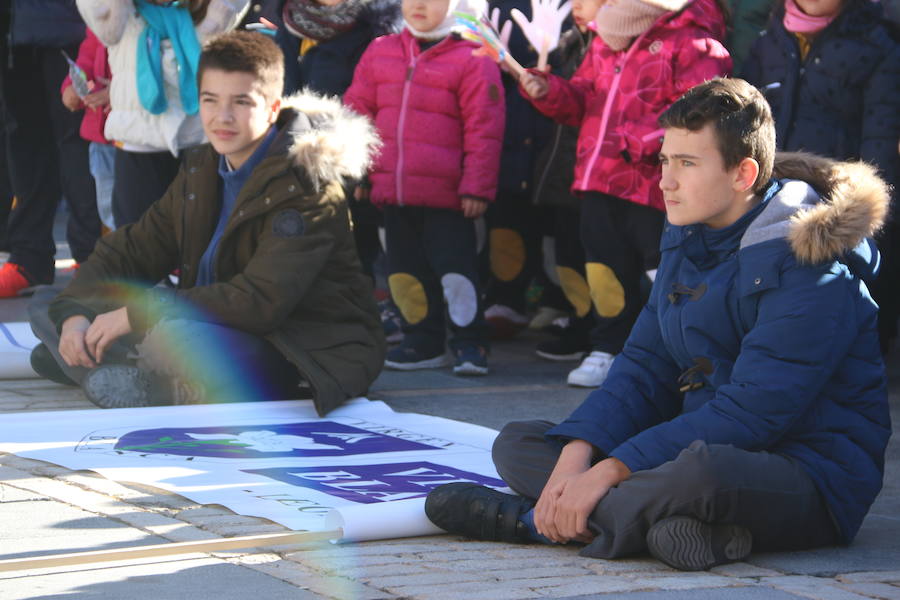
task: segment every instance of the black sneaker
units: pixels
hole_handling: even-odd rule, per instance
[[[428,354],[411,345],[402,344],[399,346],[395,347],[388,351],[385,361],[385,367],[390,369],[399,370],[414,370],[436,368],[447,366],[450,362],[450,358],[443,349],[434,354]]]
[[[490,488],[473,483],[459,482],[440,486],[431,491],[426,498],[425,507],[426,515],[434,524],[448,532],[486,541],[499,541],[511,543],[528,543],[532,541],[527,528],[518,518],[530,510],[536,504],[527,498],[502,493]]]
[[[32,349],[30,356],[30,363],[33,370],[42,377],[60,384],[73,386],[79,385],[65,373],[47,346],[43,343],[40,343]]]
[[[585,354],[591,351],[592,347],[590,341],[587,336],[577,336],[564,334],[561,338],[543,341],[536,346],[536,355],[547,360],[558,361],[572,361],[581,360]]]
[[[732,524],[708,524],[689,516],[674,516],[659,521],[650,528],[646,537],[647,546],[651,554],[660,561],[674,568],[685,571],[694,571],[707,570],[715,566],[745,559],[750,554],[752,545],[752,535],[745,527]]]

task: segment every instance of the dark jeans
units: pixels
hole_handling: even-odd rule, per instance
[[[726,445],[708,445],[698,440],[680,453],[677,458],[654,469],[633,473],[630,478],[610,490],[589,517],[589,526],[597,537],[581,551],[583,555],[599,558],[614,558],[640,553],[646,550],[645,538],[650,526],[663,519],[675,515],[691,516],[708,523],[728,523],[742,525],[752,533],[754,551],[782,551],[806,549],[835,543],[838,535],[825,503],[811,479],[795,461],[777,454],[745,451]],[[544,433],[555,424],[545,421],[510,422],[501,432],[494,443],[493,460],[501,477],[516,492],[533,500],[539,497],[559,457],[560,447],[544,440]]]
[[[180,160],[167,151],[149,153],[131,152],[116,148],[114,167],[115,177],[112,196],[113,216],[117,228],[138,221],[150,206],[164,195],[177,174],[180,166]]]
[[[540,267],[541,245],[541,232],[536,207],[532,204],[530,193],[518,194],[501,193],[489,207],[485,215],[488,231],[488,250],[490,266],[490,274],[487,280],[485,293],[487,305],[501,304],[523,313],[526,309],[526,292]]]
[[[641,286],[648,270],[656,269],[660,259],[659,244],[664,222],[664,213],[650,207],[598,192],[586,193],[581,206],[581,239],[585,252],[587,277],[592,296],[595,314],[595,326],[591,333],[593,349],[613,354],[620,352],[646,300]]]
[[[104,358],[104,363],[135,364],[139,358],[141,362],[171,364],[180,362],[178,370],[187,378],[201,382],[215,401],[291,399],[306,396],[297,390],[302,380],[296,368],[268,340],[242,331],[211,323],[184,319],[160,322],[150,333],[163,341],[148,348],[140,344],[143,340],[133,336],[125,336],[111,345]],[[80,383],[88,372],[88,368],[67,366],[58,353],[59,335],[46,310],[56,290],[46,290],[36,295],[29,306],[30,323],[35,334],[48,348],[62,371],[73,381]],[[147,355],[154,352],[160,353],[159,357]]]
[[[17,202],[8,218],[7,233],[12,262],[23,266],[36,283],[51,283],[55,273],[54,261],[55,247],[52,232],[58,201],[65,196],[69,209],[67,237],[74,260],[82,262],[90,255],[101,231],[96,204],[96,193],[88,162],[88,143],[78,135],[83,112],[71,113],[62,105],[59,87],[67,72],[67,63],[57,48],[23,47],[12,48],[12,69],[5,61],[1,69],[2,95],[5,106],[9,174]],[[72,57],[77,53],[77,48],[67,48]]]
[[[443,352],[446,327],[451,331],[449,344],[453,350],[468,344],[487,347],[488,343],[478,280],[475,223],[459,211],[424,207],[410,207],[384,206],[384,219],[389,278],[392,297],[404,317],[404,342],[429,356]]]

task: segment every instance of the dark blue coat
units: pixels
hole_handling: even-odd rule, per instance
[[[504,72],[503,77],[505,96],[505,131],[499,176],[498,195],[531,195],[531,189],[536,167],[536,160],[539,152],[549,140],[552,127],[551,121],[539,113],[521,94],[518,89],[518,83],[508,74]],[[518,25],[513,24],[509,45],[510,54],[525,67],[535,66],[537,59],[537,52],[530,45]],[[531,0],[488,0],[488,14],[499,7],[501,25],[511,19],[510,12],[513,8],[518,8],[527,18],[531,18]]]
[[[882,21],[880,5],[868,0],[847,0],[847,5],[838,18],[815,38],[805,60],[801,62],[797,40],[782,24],[784,9],[780,5],[775,11],[768,29],[755,43],[746,61],[742,76],[765,94],[772,107],[776,124],[778,149],[790,151],[803,150],[839,160],[866,160],[880,169],[883,178],[896,187],[900,182],[900,160],[897,146],[900,135],[900,46]]]
[[[10,38],[12,46],[25,45],[56,48],[64,48],[78,45],[85,38],[85,25],[78,11],[75,0],[5,0],[10,3],[11,13]]]
[[[805,181],[780,180],[769,199],[730,227],[715,232],[701,225],[678,227],[667,225],[661,243],[662,259],[649,300],[604,383],[567,420],[548,432],[549,438],[582,439],[636,471],[652,469],[672,460],[695,440],[781,454],[798,461],[818,487],[832,512],[841,540],[850,542],[882,485],[885,448],[891,431],[885,376],[876,330],[877,309],[860,278],[872,275],[872,246],[862,240],[883,217],[888,200],[883,186],[872,193],[865,184],[875,179],[869,166],[850,166],[849,179],[831,194],[847,201],[824,204],[793,225],[789,218],[820,201],[815,191]],[[681,394],[681,386],[696,388]],[[827,247],[815,244],[827,238]]]
[[[332,96],[342,96],[352,81],[355,68],[365,50],[373,39],[380,36],[399,32],[402,25],[399,0],[372,0],[362,11],[354,28],[331,39],[315,45],[302,56],[299,55],[300,39],[290,34],[285,27],[280,27],[276,39],[286,56],[284,95],[291,94],[301,89],[308,89],[317,93]]]

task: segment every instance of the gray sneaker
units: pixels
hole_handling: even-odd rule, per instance
[[[88,372],[82,382],[82,389],[89,401],[102,408],[128,408],[171,404],[171,389],[166,380],[134,366],[117,364],[110,364],[97,367]]]
[[[646,537],[647,546],[651,554],[660,561],[674,568],[685,571],[693,571],[706,570],[718,565],[742,560],[750,554],[752,543],[752,534],[745,527],[733,524],[709,524],[689,516],[674,516],[659,521],[650,528]]]

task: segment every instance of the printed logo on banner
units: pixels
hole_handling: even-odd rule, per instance
[[[376,453],[434,450],[438,447],[415,441],[398,438],[332,421],[312,421],[296,423],[217,427],[179,428],[162,428],[131,431],[116,439],[113,448],[115,452],[234,459],[343,456]]]
[[[425,496],[432,489],[440,485],[457,482],[471,482],[497,488],[507,487],[503,480],[429,462],[408,462],[385,464],[341,466],[289,467],[241,470],[246,473],[262,475],[295,486],[309,488],[356,503],[374,503],[401,500]]]

